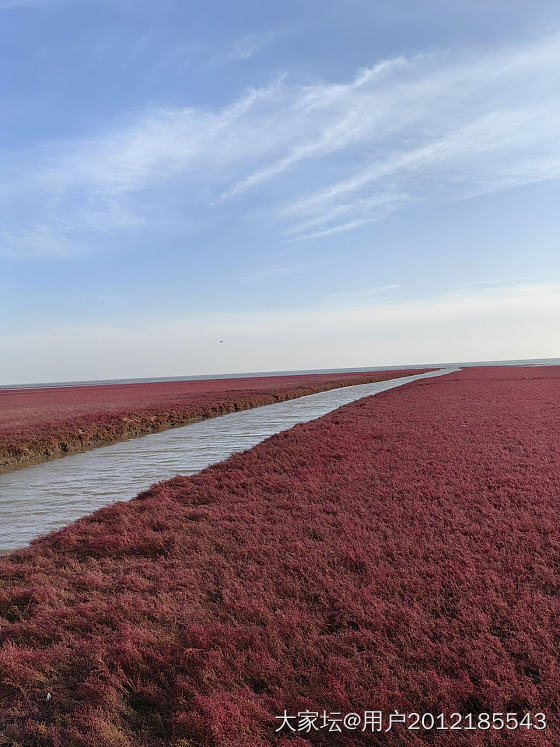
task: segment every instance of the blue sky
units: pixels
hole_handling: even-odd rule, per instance
[[[181,2],[177,0],[0,0],[0,319],[0,383],[376,365],[438,361],[560,356],[559,316],[560,12],[557,2],[409,0],[318,0]]]

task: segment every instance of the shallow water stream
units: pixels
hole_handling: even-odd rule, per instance
[[[459,368],[445,368],[438,371],[398,378],[382,382],[346,387],[217,417],[197,423],[117,443],[80,454],[73,455],[0,475],[0,553],[24,546],[34,537],[65,525],[78,518],[114,501],[131,498],[154,483],[179,474],[186,475],[193,474],[212,464],[223,460],[233,453],[246,450],[274,434],[288,429],[297,424],[318,418],[345,404],[419,379],[451,373]]]

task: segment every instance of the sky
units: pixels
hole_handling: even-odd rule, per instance
[[[0,384],[392,365],[453,361],[560,357],[560,188],[560,8],[557,1],[493,0],[282,0],[208,0],[204,3],[161,0],[0,0]]]

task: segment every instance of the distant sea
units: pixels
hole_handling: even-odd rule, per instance
[[[449,362],[443,363],[426,363],[410,365],[391,365],[372,367],[338,368],[256,372],[198,375],[179,377],[145,378],[51,382],[40,382],[24,384],[6,385],[0,385],[0,390],[13,389],[24,389],[48,387],[62,387],[125,384],[148,383],[155,383],[215,379],[244,378],[270,376],[284,376],[310,374],[327,374],[399,370],[439,368],[454,366],[464,367],[505,365],[510,366],[545,366],[560,365],[560,358],[545,358],[541,359],[531,359],[492,361]]]

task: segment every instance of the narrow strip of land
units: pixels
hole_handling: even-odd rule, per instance
[[[106,385],[29,388],[0,390],[0,470],[37,463],[51,458],[79,452],[118,441],[187,424],[227,413],[282,401],[330,389],[385,380],[421,372],[413,370],[252,377]]]
[[[546,712],[547,732],[517,729],[514,744],[558,744],[560,538],[559,367],[472,369],[415,383],[355,403],[279,435],[196,476],[161,483],[132,501],[108,507],[0,561],[0,733],[7,742],[42,745],[226,745],[246,747],[278,743],[276,714],[308,711],[410,713]],[[309,743],[341,744],[374,743],[399,745],[433,740],[432,733],[395,728],[392,734],[300,734]],[[493,731],[468,737],[473,744],[494,744],[505,737]],[[437,744],[457,745],[457,733],[441,731]]]
[[[445,375],[454,368],[424,373],[354,386],[346,386],[232,413],[135,439],[123,441],[39,464],[0,473],[0,554],[23,547],[33,538],[64,526],[77,519],[118,500],[129,500],[153,484],[177,475],[195,474],[210,465],[224,460],[233,453],[245,451],[274,434],[319,417],[357,399],[409,383],[419,378]]]

